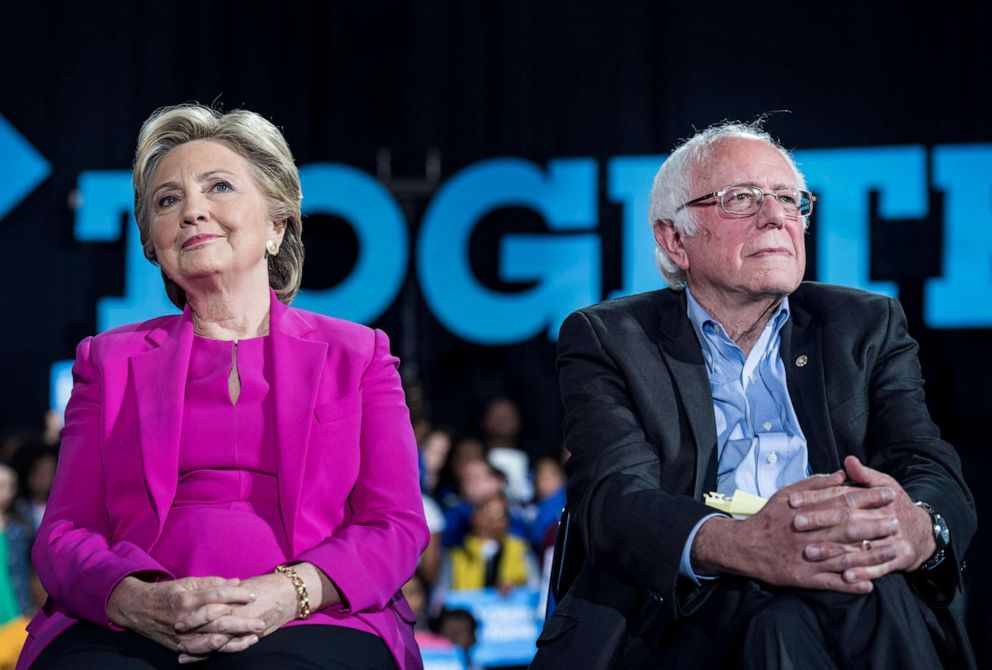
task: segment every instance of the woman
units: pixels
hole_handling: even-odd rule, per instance
[[[196,104],[158,110],[141,128],[134,168],[135,214],[146,256],[160,266],[168,295],[184,312],[88,337],[78,347],[57,476],[32,556],[51,600],[31,624],[19,668],[160,668],[205,659],[204,668],[420,668],[411,614],[400,592],[428,539],[419,492],[416,448],[394,358],[381,331],[288,307],[300,286],[302,259],[299,176],[286,142],[274,125],[250,111],[220,113]]]

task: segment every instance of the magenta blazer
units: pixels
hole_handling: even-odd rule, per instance
[[[363,620],[377,631],[403,670],[423,668],[412,627],[414,617],[398,590],[412,574],[429,537],[420,495],[416,446],[400,380],[385,334],[353,323],[287,307],[272,295],[267,356],[272,362],[280,505],[294,560],[314,562],[336,583],[348,605],[335,607]],[[148,553],[158,537],[175,495],[186,376],[194,334],[189,307],[182,313],[120,328],[83,340],[78,347],[59,463],[52,492],[31,557],[50,598],[26,628],[29,634],[16,668],[28,668],[44,647],[79,618],[110,627],[105,608],[112,589],[131,572],[166,571]]]

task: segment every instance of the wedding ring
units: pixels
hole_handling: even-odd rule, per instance
[[[870,540],[866,539],[864,539],[861,544],[863,550],[869,551],[872,549],[872,545]]]

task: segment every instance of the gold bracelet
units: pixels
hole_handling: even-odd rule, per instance
[[[275,567],[275,572],[282,574],[290,578],[297,595],[298,602],[297,619],[307,619],[311,613],[307,589],[302,579],[292,567],[284,565],[280,565]]]

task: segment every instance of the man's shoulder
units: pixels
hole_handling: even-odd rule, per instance
[[[822,322],[843,321],[848,322],[862,320],[871,321],[884,318],[891,308],[892,299],[886,296],[854,288],[814,282],[804,282],[789,296],[790,306],[804,310]]]
[[[587,318],[609,322],[614,322],[620,320],[634,319],[642,321],[648,319],[656,320],[661,312],[667,309],[677,307],[683,304],[682,293],[669,289],[656,290],[624,296],[608,300],[577,310],[576,314],[584,314]]]

